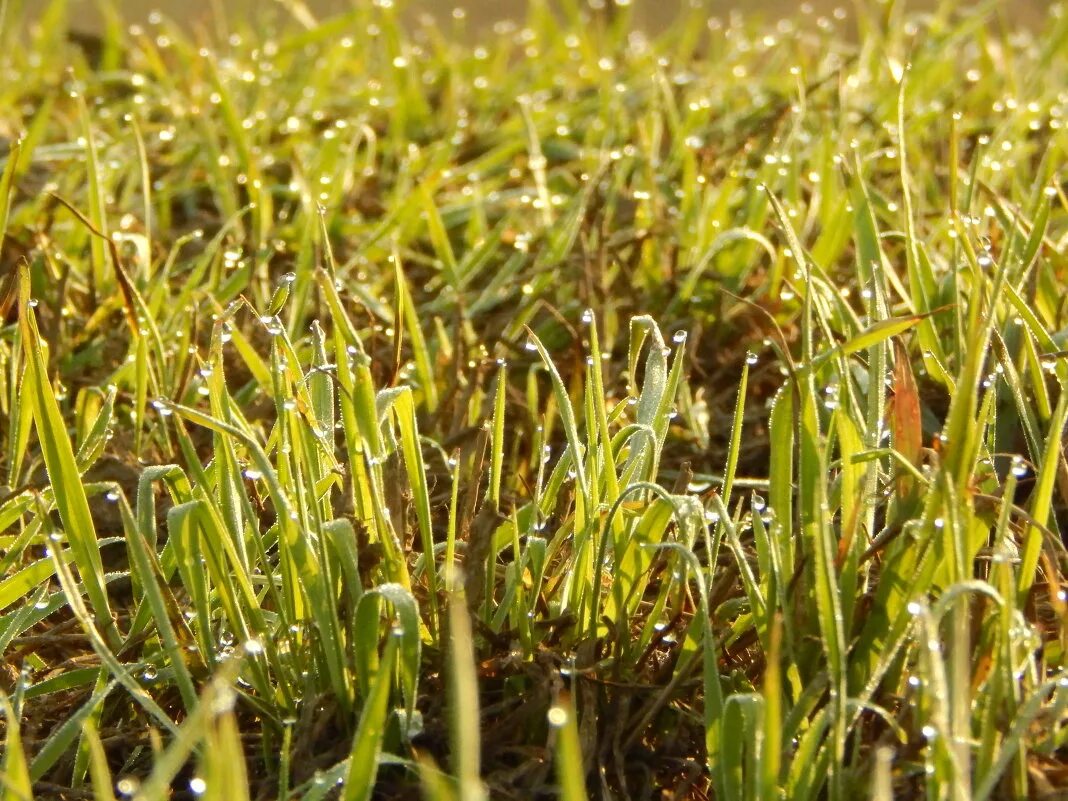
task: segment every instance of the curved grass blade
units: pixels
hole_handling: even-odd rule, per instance
[[[76,564],[96,619],[102,625],[105,638],[113,645],[118,645],[119,635],[112,616],[104,581],[104,573],[95,526],[64,419],[47,376],[47,368],[34,313],[30,305],[30,287],[28,267],[19,267],[19,317],[26,359],[24,380],[27,400],[31,408],[49,479],[54,491],[54,499]]]

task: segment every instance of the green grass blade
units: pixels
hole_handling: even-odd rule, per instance
[[[346,801],[368,801],[372,796],[385,731],[392,678],[399,648],[397,637],[390,636],[387,641],[386,648],[376,673],[367,680],[371,690],[364,703],[349,759],[349,765],[341,797]]]
[[[584,801],[588,798],[579,735],[579,729],[574,708],[570,701],[570,697],[565,695],[548,712],[549,721],[556,731],[556,751],[554,760],[561,801]]]
[[[0,691],[0,708],[6,722],[6,730],[4,752],[0,760],[0,792],[4,801],[33,801],[32,783],[21,738],[21,725],[8,696]]]
[[[487,797],[481,777],[480,758],[480,707],[477,676],[475,672],[475,657],[474,646],[466,604],[461,594],[453,593],[449,603],[449,699],[450,737],[452,752],[452,765],[456,778],[460,798],[464,801],[481,801]]]
[[[19,313],[26,360],[24,382],[50,482],[55,492],[55,503],[91,606],[108,640],[117,644],[118,633],[113,620],[103,577],[104,572],[94,523],[64,419],[47,376],[47,369],[35,316],[30,305],[29,274],[24,268],[19,270]]]

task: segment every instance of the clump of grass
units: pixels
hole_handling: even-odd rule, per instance
[[[654,38],[633,31],[627,6],[598,11],[532,1],[525,23],[499,25],[479,44],[433,21],[407,27],[386,2],[318,21],[299,3],[282,3],[254,23],[218,19],[219,33],[198,38],[163,17],[131,26],[111,11],[100,40],[69,42],[61,0],[30,26],[10,2],[0,32],[0,131],[9,141],[0,184],[3,290],[0,348],[0,644],[4,798],[325,798],[652,797],[739,799],[1043,797],[1065,782],[1068,710],[1064,428],[1068,415],[1064,303],[1068,206],[1064,183],[1068,17],[1054,6],[1037,32],[1016,28],[993,5],[907,16],[894,4],[859,5],[854,19],[719,20],[690,9]]]

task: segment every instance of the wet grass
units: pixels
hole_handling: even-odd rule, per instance
[[[632,30],[628,10],[531,3],[527,19],[469,43],[462,19],[408,28],[386,2],[317,21],[296,1],[228,22],[229,38],[195,37],[161,16],[132,26],[113,13],[103,38],[69,40],[62,0],[29,27],[9,0],[1,28],[0,331],[0,726],[2,799],[535,798],[1053,798],[1068,781],[1068,604],[1062,531],[1068,520],[1066,316],[1068,16],[1054,7],[1036,32],[1015,28],[1008,9],[994,4],[910,16],[891,4],[861,5],[847,17],[804,14],[773,24],[687,12],[654,39]]]

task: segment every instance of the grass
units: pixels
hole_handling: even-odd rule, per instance
[[[50,2],[32,26],[13,0],[0,3],[0,132],[5,138],[0,207],[3,328],[0,332],[0,732],[0,799],[361,799],[378,798],[1053,799],[1068,782],[1067,462],[1062,446],[1068,414],[1068,196],[1068,15],[1055,5],[1032,31],[996,2],[910,14],[897,3],[859,3],[845,16],[721,20],[690,8],[656,37],[633,32],[628,9],[531,2],[526,20],[476,36],[463,18],[412,22],[385,1],[318,21],[296,0],[194,34],[162,17],[131,25],[103,1],[104,35],[69,39],[64,0]]]

